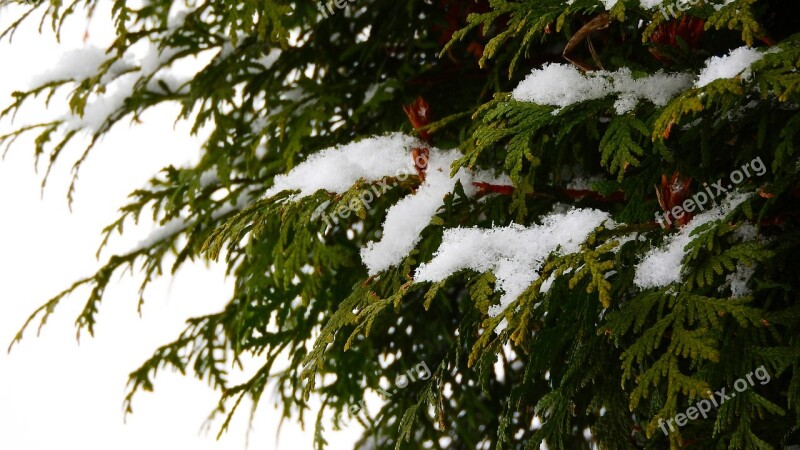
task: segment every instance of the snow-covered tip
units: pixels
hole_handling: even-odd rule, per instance
[[[55,65],[50,68],[47,72],[32,77],[30,83],[31,88],[37,87],[54,81],[73,80],[81,80],[93,76],[97,71],[101,64],[106,61],[106,55],[104,50],[95,46],[86,46],[86,47],[69,51],[64,53]]]
[[[751,74],[750,67],[756,62],[762,59],[765,53],[749,47],[744,46],[733,50],[727,55],[720,57],[715,56],[706,60],[705,66],[701,71],[695,84],[696,87],[703,87],[719,79],[726,79],[740,76],[747,79]]]
[[[398,133],[370,138],[343,146],[328,148],[312,155],[304,162],[298,165],[287,174],[276,176],[274,186],[265,193],[267,199],[285,190],[297,190],[301,191],[293,198],[297,199],[309,196],[320,190],[324,190],[335,193],[344,193],[362,178],[368,182],[378,181],[388,176],[395,176],[399,173],[406,174],[416,173],[411,155],[411,148],[422,145],[418,140],[410,136]]]
[[[423,230],[428,226],[435,215],[444,204],[445,197],[454,191],[457,182],[461,183],[467,196],[474,196],[478,191],[473,183],[480,181],[499,184],[511,184],[510,179],[506,176],[499,176],[483,171],[472,172],[461,168],[452,179],[450,173],[452,163],[462,155],[458,150],[441,150],[432,148],[427,163],[425,181],[414,194],[405,197],[389,209],[383,227],[381,241],[371,242],[361,251],[362,260],[369,270],[370,275],[374,275],[400,263],[414,248],[419,241]]]
[[[498,315],[527,289],[538,278],[542,265],[549,255],[555,252],[566,254],[577,252],[590,233],[605,222],[612,223],[608,213],[592,209],[573,209],[563,213],[553,213],[543,218],[540,225],[525,227],[517,225],[490,229],[464,228],[449,229],[445,231],[441,245],[431,261],[418,267],[415,276],[415,282],[440,282],[459,271],[467,269],[483,272],[492,271],[497,279],[496,288],[503,292],[499,304],[491,307],[489,313],[493,316]]]
[[[692,76],[685,74],[670,74],[660,71],[652,75],[634,78],[630,69],[622,68],[614,72],[597,71],[584,74],[572,65],[560,64],[549,64],[534,71],[513,90],[513,98],[520,101],[559,107],[554,113],[558,113],[560,109],[577,103],[617,95],[615,106],[617,114],[624,114],[633,110],[641,100],[647,100],[657,106],[664,106],[669,100],[683,91],[691,87]]]
[[[685,248],[693,239],[691,233],[699,227],[707,223],[724,218],[753,194],[747,193],[734,193],[729,195],[715,208],[704,212],[698,215],[687,225],[680,229],[680,232],[668,238],[665,245],[660,248],[656,248],[647,253],[640,263],[636,267],[634,282],[638,287],[644,289],[662,287],[681,281],[681,270],[682,262],[686,254]]]

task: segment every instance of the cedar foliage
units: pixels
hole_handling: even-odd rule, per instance
[[[660,107],[644,102],[629,114],[616,115],[612,98],[587,101],[562,109],[515,101],[509,93],[532,69],[563,60],[561,50],[582,25],[606,11],[599,0],[452,1],[448,0],[357,0],[324,19],[314,3],[277,0],[187,0],[188,14],[171,22],[172,0],[114,1],[112,15],[118,33],[97,73],[85,79],[58,80],[15,95],[1,116],[13,115],[22,105],[68,89],[70,109],[77,115],[120,76],[135,77],[131,94],[94,129],[84,155],[74,163],[75,174],[100,137],[163,102],[182,105],[180,119],[213,129],[195,167],[165,167],[121,209],[119,219],[107,227],[103,241],[149,213],[170,230],[150,245],[110,257],[94,276],[79,281],[36,311],[27,324],[43,321],[79,286],[92,288],[76,326],[91,333],[111,275],[129,268],[146,274],[141,297],[151,279],[195,260],[224,258],[236,281],[233,296],[220,313],[190,319],[183,333],[131,373],[127,410],[131,413],[136,392],[152,390],[156,372],[167,368],[206,380],[222,394],[217,408],[223,431],[242,397],[258,400],[275,383],[285,417],[295,418],[313,395],[334,415],[333,424],[317,416],[317,447],[326,448],[325,431],[347,417],[350,406],[424,360],[433,377],[410,385],[370,417],[357,417],[366,427],[363,448],[536,449],[544,441],[550,449],[777,449],[800,442],[800,320],[797,222],[800,112],[800,28],[795,0],[733,0],[721,7],[702,1],[679,15],[705,21],[701,37],[670,35],[660,10],[644,10],[637,0],[620,0],[609,12],[610,26],[591,35],[598,59],[608,71],[627,66],[639,76],[662,70],[698,72],[707,58],[744,45],[779,48],[752,66],[752,76],[724,79],[685,92]],[[321,149],[388,132],[414,132],[401,108],[421,95],[440,120],[428,126],[439,148],[461,148],[464,156],[452,166],[502,169],[512,177],[513,191],[473,199],[456,189],[402,265],[369,278],[358,251],[379,235],[386,210],[421,181],[386,179],[392,188],[371,206],[327,229],[315,213],[327,201],[331,212],[372,186],[360,182],[342,196],[320,191],[295,203],[284,201],[291,193],[261,199],[273,180]],[[486,313],[498,300],[493,273],[459,272],[440,284],[412,283],[414,267],[432,257],[446,228],[535,223],[558,202],[607,210],[621,226],[595,230],[576,254],[550,255],[537,281],[498,317]],[[661,210],[652,188],[675,171],[700,183],[720,178],[758,156],[771,170],[741,185],[754,194],[726,217],[696,229],[682,268],[683,283],[641,291],[633,283],[636,262],[674,231],[653,225],[653,214]],[[669,418],[763,364],[773,378],[665,437],[657,421]],[[56,33],[72,15],[93,16],[99,0],[48,0],[30,6],[18,23],[36,19]],[[9,143],[22,133],[36,133],[34,155],[55,161],[79,132],[54,119],[2,136]],[[146,43],[169,55],[155,71],[134,67],[121,74],[112,68],[130,48]],[[194,77],[177,88],[158,78],[158,70],[192,56],[210,60]],[[264,363],[248,382],[233,386],[227,379],[232,366],[244,355]],[[724,280],[741,265],[755,268],[748,296],[736,297]],[[602,195],[574,196],[563,188],[576,173],[602,175],[591,187]],[[751,223],[761,238],[742,242],[735,231]],[[273,370],[282,353],[290,356],[289,370]],[[541,294],[542,282],[552,276],[552,287]],[[504,317],[509,325],[500,333],[493,331]]]

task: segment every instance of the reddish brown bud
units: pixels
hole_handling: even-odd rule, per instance
[[[426,173],[430,152],[428,148],[423,148],[420,147],[412,149],[412,157],[414,161],[415,168],[419,176],[421,181],[424,182],[426,178]]]
[[[430,143],[430,136],[428,132],[421,128],[423,128],[430,124],[430,107],[426,100],[420,96],[415,102],[409,105],[404,105],[403,108],[410,121],[414,128],[418,131],[421,138]]]

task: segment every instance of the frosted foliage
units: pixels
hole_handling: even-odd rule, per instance
[[[415,282],[439,282],[459,271],[468,269],[480,272],[493,272],[497,279],[496,288],[502,292],[500,304],[490,308],[490,314],[496,316],[524,292],[539,276],[539,272],[543,263],[549,255],[555,252],[565,254],[577,252],[588,235],[605,221],[611,220],[608,213],[591,209],[573,209],[563,213],[553,213],[543,218],[541,224],[528,227],[516,225],[489,229],[467,228],[449,229],[445,231],[441,245],[431,261],[420,266],[415,273]]]
[[[661,71],[649,76],[634,78],[629,68],[623,68],[614,72],[597,71],[584,74],[572,65],[560,64],[549,64],[540,69],[535,69],[512,93],[515,100],[560,107],[556,113],[562,108],[585,101],[603,98],[612,95],[616,95],[615,109],[618,114],[624,114],[633,110],[641,100],[647,100],[657,106],[663,106],[674,96],[691,87],[691,76],[686,74],[668,74]]]
[[[619,98],[615,104],[618,115],[632,111],[641,99],[647,100],[657,106],[665,106],[670,99],[689,88],[691,83],[691,76],[684,74],[667,74],[659,71],[653,75],[637,79],[633,78],[629,69],[625,68],[614,73],[612,77],[614,81],[614,90],[619,93]]]
[[[741,47],[731,51],[728,55],[720,57],[712,57],[708,59],[695,84],[698,87],[703,87],[716,80],[721,79],[733,78],[740,75],[745,78],[749,77],[751,65],[763,58],[764,54],[754,49],[747,47]]]
[[[391,176],[416,174],[411,150],[422,145],[417,139],[401,134],[392,134],[381,137],[374,137],[344,146],[327,149],[313,155],[286,174],[276,177],[274,186],[265,193],[266,197],[271,197],[285,190],[301,191],[290,199],[295,200],[308,196],[320,190],[336,193],[344,193],[360,180],[375,182]],[[507,176],[498,177],[488,172],[459,170],[454,177],[450,178],[450,165],[462,155],[458,150],[443,151],[432,147],[427,164],[426,179],[413,194],[406,196],[388,209],[380,240],[368,243],[361,251],[362,259],[370,274],[374,275],[400,263],[414,248],[419,241],[422,231],[428,226],[448,195],[453,192],[457,182],[461,183],[467,196],[473,196],[477,191],[473,183],[478,181],[506,185],[511,183]]]
[[[179,91],[185,80],[177,79],[165,66],[180,49],[174,48],[160,49],[151,42],[146,52],[137,64],[133,54],[127,53],[119,60],[114,62],[100,80],[106,87],[106,92],[98,95],[87,102],[82,115],[70,114],[63,119],[68,130],[85,129],[92,132],[97,132],[110,123],[110,119],[123,107],[126,99],[131,97],[142,79],[149,78],[145,88],[157,92],[162,91],[161,83],[165,84],[173,91]],[[43,82],[68,79],[78,80],[84,77],[94,75],[104,61],[102,50],[90,47],[66,55],[57,66],[58,69],[36,79]]]
[[[335,193],[343,193],[361,179],[371,182],[402,173],[408,174],[415,173],[413,161],[410,156],[411,148],[420,145],[418,139],[402,134],[396,133],[390,135],[366,139],[340,147],[330,148],[311,155],[307,160],[294,168],[289,173],[275,177],[274,186],[266,192],[266,197],[271,197],[285,190],[300,190],[295,198],[308,197],[320,189]]]
[[[647,9],[651,9],[657,6],[662,3],[662,0],[640,0],[640,4],[643,8]]]
[[[717,207],[704,212],[696,216],[676,234],[669,237],[664,247],[652,249],[636,267],[634,282],[637,286],[643,289],[659,287],[663,287],[681,280],[681,268],[683,259],[686,255],[685,248],[692,240],[691,233],[700,226],[710,222],[724,218],[740,204],[748,198],[750,194],[735,193],[730,195]]]
[[[662,4],[675,4],[677,7],[677,0],[640,0],[640,4],[643,8],[648,9],[652,9]],[[712,6],[717,10],[733,2],[735,0],[711,0]]]
[[[95,75],[99,67],[106,59],[104,50],[94,46],[87,46],[87,47],[66,52],[62,56],[56,64],[46,72],[32,77],[31,82],[31,87],[37,87],[54,81],[73,80],[81,80]]]
[[[606,10],[610,10],[612,8],[617,4],[618,0],[599,0],[600,2],[601,3],[602,3]]]
[[[740,264],[738,264],[735,271],[727,275],[726,280],[726,286],[730,287],[732,297],[737,298],[743,297],[752,294],[752,290],[748,287],[748,283],[755,273],[755,267],[747,266]]]
[[[370,243],[361,252],[362,260],[372,276],[400,263],[414,248],[419,241],[423,230],[428,226],[435,215],[444,204],[445,197],[455,189],[456,182],[460,182],[466,195],[471,196],[477,193],[473,183],[478,181],[496,184],[511,184],[507,177],[496,177],[486,172],[472,172],[460,169],[452,179],[449,174],[452,163],[462,155],[458,150],[443,151],[432,148],[428,164],[426,180],[415,193],[404,198],[388,210],[383,229],[383,235],[380,241]]]

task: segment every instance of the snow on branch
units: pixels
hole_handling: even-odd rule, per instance
[[[295,201],[321,190],[339,194],[345,192],[360,180],[375,182],[387,177],[403,174],[409,175],[418,172],[411,150],[422,145],[416,138],[397,133],[385,136],[370,138],[340,147],[329,148],[313,155],[286,174],[275,177],[275,185],[264,194],[268,198],[287,190],[300,191],[290,199]],[[370,274],[374,275],[400,263],[412,250],[419,241],[422,231],[428,226],[449,193],[453,192],[457,182],[461,182],[465,193],[471,197],[480,191],[474,183],[480,182],[507,185],[511,183],[507,176],[497,177],[487,172],[471,172],[464,169],[458,171],[454,177],[450,178],[450,168],[453,162],[461,156],[458,150],[442,150],[431,147],[425,168],[426,178],[415,193],[404,198],[388,209],[382,232],[381,240],[369,243],[361,252],[362,259]]]
[[[268,198],[286,190],[300,190],[292,199],[298,199],[309,196],[320,190],[336,193],[342,193],[348,190],[357,182],[362,179],[368,182],[374,182],[389,176],[396,176],[398,172],[408,174],[415,173],[413,161],[410,155],[411,148],[421,143],[415,138],[399,133],[366,139],[343,146],[326,149],[312,155],[304,162],[292,169],[289,173],[275,177],[273,186],[264,194]]]
[[[640,0],[639,3],[645,9],[652,9],[658,6],[663,9],[663,5],[671,6],[669,11],[672,11],[676,5],[685,4],[689,3],[694,4],[698,3],[698,0]],[[733,2],[735,0],[713,0],[710,2],[716,10]],[[606,10],[609,10],[617,4],[619,0],[600,0],[603,4]],[[569,0],[570,4],[573,0]]]
[[[707,59],[704,67],[697,76],[687,73],[667,73],[660,71],[654,74],[636,78],[629,68],[621,68],[613,72],[602,70],[584,73],[574,66],[565,64],[548,64],[539,69],[535,69],[512,92],[514,100],[558,107],[553,114],[557,114],[563,108],[579,103],[615,95],[617,99],[614,105],[616,112],[621,115],[632,111],[642,100],[646,100],[660,107],[666,105],[669,100],[692,87],[697,88],[703,87],[716,80],[738,77],[749,77],[751,65],[762,59],[765,54],[776,49],[765,52],[744,46],[733,50],[727,55],[719,57],[713,56]]]
[[[679,230],[680,232],[668,238],[665,245],[660,248],[655,248],[648,253],[636,267],[634,282],[637,286],[643,289],[662,287],[681,281],[681,270],[682,262],[686,254],[685,248],[694,238],[692,232],[703,225],[713,221],[723,219],[742,203],[750,197],[750,193],[733,193],[727,197],[715,208],[704,212],[694,217],[690,223]]]
[[[733,50],[727,55],[720,57],[711,57],[705,61],[705,66],[701,71],[694,87],[703,87],[714,81],[721,79],[733,78],[740,75],[745,78],[750,77],[750,67],[755,63],[762,59],[766,52],[761,52],[755,49],[744,46]]]
[[[92,132],[98,132],[111,120],[114,114],[122,110],[126,100],[133,96],[141,80],[146,80],[146,88],[156,92],[163,91],[162,84],[175,93],[181,91],[188,78],[177,78],[167,67],[170,60],[182,50],[174,47],[159,48],[154,42],[150,42],[144,53],[139,57],[130,50],[120,57],[111,55],[101,48],[90,46],[65,53],[50,71],[31,78],[31,86],[36,87],[54,83],[79,82],[102,73],[99,83],[105,87],[104,92],[90,97],[81,113],[72,112],[63,118],[67,130],[76,130],[85,129]]]
[[[107,59],[105,51],[98,47],[89,45],[85,47],[69,51],[63,54],[56,64],[45,72],[32,77],[30,81],[29,86],[33,88],[50,83],[59,81],[72,80],[78,81],[95,76],[100,67]]]
[[[444,202],[445,196],[454,191],[456,184],[460,182],[468,196],[474,195],[479,191],[473,183],[486,180],[501,184],[511,184],[507,177],[495,180],[490,174],[483,172],[474,173],[463,169],[459,170],[454,177],[450,178],[450,168],[453,162],[462,155],[456,150],[443,151],[436,149],[431,149],[427,168],[425,181],[414,194],[404,198],[388,210],[383,229],[383,235],[381,241],[369,243],[361,252],[362,260],[368,268],[371,276],[400,263],[419,241],[421,233],[428,225]]]
[[[614,72],[601,70],[584,74],[572,65],[560,64],[549,64],[540,69],[536,69],[512,91],[515,100],[559,107],[554,113],[558,113],[560,109],[581,102],[617,95],[615,107],[618,114],[624,114],[633,110],[641,100],[647,100],[658,106],[663,106],[673,97],[691,87],[692,77],[686,74],[670,74],[660,71],[654,74],[635,79],[630,69],[622,68]]]
[[[555,252],[566,254],[577,252],[590,233],[605,222],[612,224],[609,213],[592,209],[573,209],[565,213],[552,213],[543,218],[540,225],[525,227],[518,225],[490,229],[464,228],[449,229],[445,231],[441,245],[431,261],[420,266],[415,273],[415,282],[440,282],[459,271],[468,269],[483,272],[492,271],[497,279],[496,289],[503,291],[499,304],[490,308],[490,315],[497,316],[539,278],[539,272],[548,256]]]

